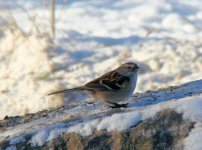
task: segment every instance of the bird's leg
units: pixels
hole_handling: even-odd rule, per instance
[[[113,105],[108,107],[112,108],[124,108],[128,107],[128,103],[124,104],[120,104],[107,101],[110,105],[111,104]]]

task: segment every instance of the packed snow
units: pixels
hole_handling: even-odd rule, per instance
[[[180,113],[183,113],[183,117],[186,119],[189,119],[194,122],[202,122],[202,115],[201,111],[202,107],[202,97],[201,95],[193,98],[186,98],[178,100],[178,101],[174,100],[167,102],[162,103],[152,106],[143,108],[140,110],[128,112],[127,113],[113,114],[112,116],[104,118],[103,119],[98,121],[95,120],[78,124],[69,128],[67,132],[76,132],[80,133],[84,135],[92,134],[92,132],[87,131],[102,130],[106,129],[108,131],[120,131],[125,130],[137,124],[139,121],[147,119],[152,117],[158,112],[167,108],[170,108],[175,110]]]
[[[48,128],[41,130],[32,137],[31,142],[32,144],[42,146],[46,142],[56,138],[63,133],[68,133],[72,132],[79,133],[84,136],[87,136],[92,134],[96,131],[104,130],[109,131],[122,131],[128,129],[143,120],[154,117],[156,113],[160,111],[168,108],[176,110],[179,113],[183,113],[183,118],[188,119],[196,123],[195,127],[184,141],[185,148],[187,149],[200,150],[202,144],[198,140],[202,138],[202,130],[201,132],[202,126],[201,127],[202,119],[202,115],[201,111],[202,107],[202,94],[197,96],[190,97],[188,98],[184,98],[176,100],[172,100],[167,102],[163,102],[158,104],[147,107],[141,107],[139,110],[137,107],[133,107],[129,108],[129,112],[123,113],[116,113],[110,116],[97,119],[87,120],[80,123],[76,123],[68,128],[59,126],[59,128],[57,124],[54,129]]]
[[[11,146],[12,145],[16,144],[25,140],[24,136],[19,136],[15,138],[13,138],[10,142]]]
[[[191,150],[189,149],[196,150],[201,150],[202,148],[201,140],[200,140],[202,137],[202,124],[200,123],[199,123],[195,125],[195,129],[193,129],[188,137],[184,140],[185,142],[184,141],[185,145],[185,150]]]

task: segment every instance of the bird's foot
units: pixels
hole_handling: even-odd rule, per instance
[[[128,103],[124,104],[119,104],[117,103],[107,102],[113,105],[109,106],[111,108],[127,108],[128,107]]]

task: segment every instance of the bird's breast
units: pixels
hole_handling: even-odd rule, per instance
[[[133,74],[130,79],[131,79],[130,85],[129,86],[130,90],[129,90],[131,95],[132,95],[136,87],[137,78],[137,74]]]

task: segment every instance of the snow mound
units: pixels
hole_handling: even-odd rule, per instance
[[[39,38],[34,36],[26,37],[20,31],[12,33],[6,30],[5,33],[5,38],[0,38],[0,50],[1,48],[0,59],[4,61],[0,61],[0,80],[1,78],[0,93],[1,97],[0,102],[1,103],[0,107],[1,111],[0,118],[1,119],[7,115],[23,115],[29,113],[40,111],[42,109],[60,106],[63,104],[62,97],[58,96],[49,98],[46,95],[47,91],[51,89],[52,86],[59,87],[59,85],[57,81],[50,82],[46,80],[53,70],[53,67],[50,60],[47,52],[48,44],[46,38]]]
[[[193,33],[197,31],[197,30],[193,23],[190,23],[192,22],[188,20],[181,16],[177,14],[169,14],[169,15],[164,18],[166,19],[163,19],[162,24],[165,28],[176,30],[181,30],[188,33]]]

